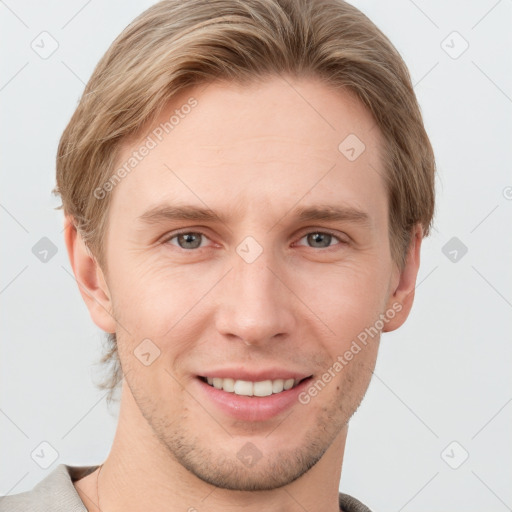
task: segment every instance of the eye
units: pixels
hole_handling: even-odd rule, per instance
[[[174,234],[164,240],[164,243],[169,243],[178,247],[184,250],[192,250],[202,248],[206,246],[205,241],[209,239],[202,232],[188,231],[182,231]],[[325,249],[336,245],[336,243],[346,244],[348,242],[331,233],[322,231],[313,231],[306,234],[298,240],[300,242],[305,239],[307,244],[312,248]]]
[[[172,245],[176,245],[182,249],[186,250],[190,250],[199,248],[203,247],[202,243],[206,238],[205,234],[198,232],[182,232],[173,235],[165,240],[165,243],[171,243]],[[176,239],[176,243],[172,242]]]
[[[327,248],[332,246],[331,242],[336,241],[343,244],[347,243],[336,235],[326,232],[319,231],[315,231],[309,233],[302,237],[299,241],[306,239],[307,243],[313,248]]]

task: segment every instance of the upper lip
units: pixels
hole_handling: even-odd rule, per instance
[[[237,368],[227,368],[212,370],[207,370],[199,375],[203,377],[220,378],[232,378],[235,380],[240,380],[258,382],[267,380],[288,379],[294,379],[299,381],[312,375],[310,374],[275,368],[263,370],[247,370],[239,367]]]

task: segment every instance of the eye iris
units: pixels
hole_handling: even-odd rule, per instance
[[[201,242],[201,234],[197,233],[184,233],[177,236],[180,247],[184,249],[193,249],[199,247]],[[181,242],[184,241],[186,245],[184,246]]]
[[[313,233],[308,235],[308,243],[312,243],[314,248],[315,247],[328,247],[330,244],[333,236],[327,233]],[[320,243],[320,245],[314,245],[318,243]]]

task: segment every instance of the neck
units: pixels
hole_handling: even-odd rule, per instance
[[[123,388],[118,426],[110,454],[102,466],[99,482],[99,498],[102,512],[131,512],[147,509],[157,512],[185,510],[192,512],[206,508],[212,512],[238,510],[242,507],[249,512],[265,510],[270,512],[339,511],[338,493],[347,428],[343,428],[318,462],[299,478],[282,487],[261,491],[245,491],[222,489],[203,481],[180,464],[157,437],[137,407],[129,390]]]

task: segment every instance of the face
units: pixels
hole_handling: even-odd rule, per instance
[[[217,83],[180,94],[152,127],[147,127],[138,140],[125,145],[119,160],[120,168],[151,137],[157,143],[115,187],[112,193],[105,250],[108,271],[105,276],[117,333],[119,354],[134,409],[146,419],[148,432],[167,448],[166,455],[202,480],[223,488],[243,490],[274,489],[299,478],[319,461],[343,429],[365,394],[376,359],[380,333],[393,306],[400,275],[391,258],[388,230],[388,204],[383,177],[381,136],[371,116],[351,94],[331,90],[317,80],[268,79],[251,87]],[[167,134],[152,131],[170,119],[177,108],[179,120]],[[243,396],[252,392],[262,396]]]

